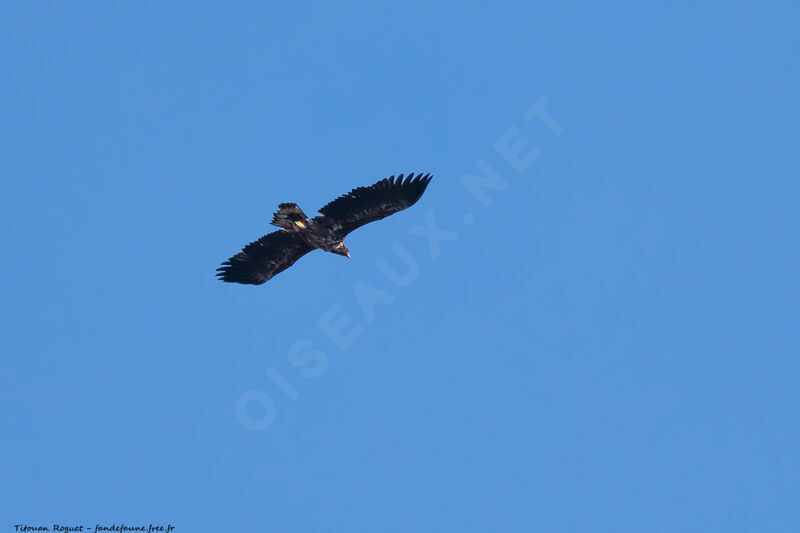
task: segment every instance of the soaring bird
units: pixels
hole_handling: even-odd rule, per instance
[[[241,252],[224,262],[217,270],[217,276],[221,281],[257,285],[264,283],[296,262],[301,257],[316,248],[350,258],[350,253],[342,240],[352,231],[368,223],[379,220],[412,206],[419,200],[431,180],[430,174],[416,176],[412,173],[404,178],[403,174],[386,178],[368,187],[359,187],[329,203],[318,211],[322,214],[311,219],[294,203],[281,203],[273,216],[271,224],[282,229],[266,235],[244,247]]]

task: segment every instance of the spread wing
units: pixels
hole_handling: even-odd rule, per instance
[[[244,247],[241,252],[227,260],[217,270],[217,276],[222,281],[258,285],[263,283],[292,265],[302,256],[314,249],[295,233],[286,231],[277,231],[262,237]]]
[[[359,187],[331,202],[318,211],[325,216],[325,223],[337,232],[340,238],[365,224],[382,219],[392,214],[407,208],[417,202],[424,192],[431,179],[430,174],[416,176],[412,173],[404,179],[402,174],[395,178],[394,176],[382,180],[369,187]]]

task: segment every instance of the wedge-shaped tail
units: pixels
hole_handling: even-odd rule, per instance
[[[305,213],[301,210],[297,204],[293,203],[280,203],[278,211],[274,213],[271,224],[284,229],[292,231],[299,231],[308,227],[309,220]]]

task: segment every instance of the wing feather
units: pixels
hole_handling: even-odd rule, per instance
[[[217,276],[222,281],[258,285],[263,283],[292,265],[302,256],[314,249],[301,238],[297,233],[285,231],[277,231],[266,235],[244,247],[241,252],[235,255],[223,263],[217,270]]]
[[[408,208],[419,200],[431,180],[430,174],[416,176],[412,173],[405,177],[401,174],[397,178],[393,176],[382,180],[368,187],[359,187],[340,197],[318,210],[340,233],[341,238],[352,231],[368,223],[382,219],[392,214]]]

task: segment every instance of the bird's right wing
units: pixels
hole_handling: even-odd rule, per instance
[[[356,229],[368,223],[379,220],[409,207],[416,203],[422,195],[431,179],[430,174],[414,176],[412,173],[405,177],[401,174],[397,178],[393,176],[382,180],[370,186],[357,188],[331,202],[318,211],[325,216],[328,225],[334,229],[341,238]]]
[[[222,281],[258,285],[263,283],[292,265],[301,257],[315,248],[307,244],[296,232],[282,231],[277,231],[262,237],[244,247],[241,252],[224,262],[217,270],[217,276]]]

